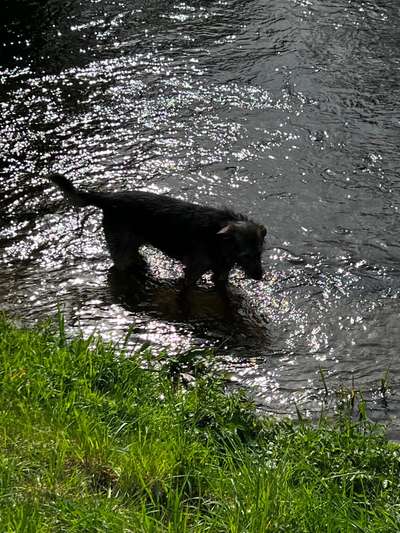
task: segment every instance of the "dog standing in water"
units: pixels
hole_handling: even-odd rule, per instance
[[[59,174],[52,174],[48,178],[58,186],[72,203],[77,206],[95,206],[103,210],[103,227],[108,248],[116,269],[120,271],[128,271],[137,261],[140,246],[147,244],[157,248],[167,255],[182,262],[185,268],[184,287],[188,288],[192,286],[208,271],[212,271],[214,284],[217,288],[226,289],[230,270],[237,264],[250,279],[261,280],[263,274],[261,258],[266,231],[265,227],[252,221],[245,216],[227,209],[219,209],[200,205],[162,195],[143,191],[121,192],[87,192],[76,189],[67,178]]]

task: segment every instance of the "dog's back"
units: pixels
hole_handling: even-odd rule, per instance
[[[87,206],[92,205],[103,210],[105,223],[127,228],[135,234],[137,238],[160,249],[169,255],[179,259],[188,254],[193,247],[209,246],[215,242],[217,233],[230,222],[248,220],[245,216],[238,214],[226,209],[219,209],[196,204],[164,195],[145,191],[109,192],[89,192],[77,190],[67,178],[58,174],[53,174],[48,178],[60,187],[69,199],[77,206]]]

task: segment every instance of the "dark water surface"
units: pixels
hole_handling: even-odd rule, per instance
[[[0,143],[1,154],[0,243],[1,254],[0,307],[30,322],[55,313],[57,302],[63,303],[69,330],[98,331],[108,338],[121,339],[133,325],[135,343],[150,342],[179,352],[191,345],[217,345],[220,360],[238,381],[250,387],[260,403],[273,412],[318,411],[324,388],[319,373],[323,368],[329,388],[351,387],[352,380],[363,392],[375,419],[388,421],[395,436],[400,428],[400,262],[399,229],[400,187],[400,5],[397,0],[354,1],[340,0],[169,1],[89,0],[52,1],[6,0],[0,24],[4,25],[0,46]],[[266,275],[262,283],[247,281],[239,271],[232,274],[234,317],[228,318],[208,280],[193,296],[191,317],[183,319],[176,304],[176,279],[181,267],[153,250],[145,250],[153,276],[126,285],[113,275],[100,226],[100,214],[93,209],[75,211],[43,177],[52,169],[70,176],[75,184],[95,190],[141,188],[213,205],[226,205],[248,214],[268,226],[269,232],[264,259]],[[388,369],[390,390],[384,398],[379,389]]]

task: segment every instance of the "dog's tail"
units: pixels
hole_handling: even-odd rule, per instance
[[[81,191],[75,188],[71,181],[62,175],[57,173],[53,173],[48,176],[48,179],[58,186],[63,192],[68,199],[75,205],[81,207],[91,205],[93,205],[92,194],[87,192]]]

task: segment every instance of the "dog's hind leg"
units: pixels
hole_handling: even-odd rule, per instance
[[[104,232],[108,248],[115,267],[119,271],[123,272],[131,269],[143,261],[143,259],[139,253],[139,248],[142,243],[126,226],[126,224],[115,222],[111,220],[105,215],[103,219],[103,224]]]

